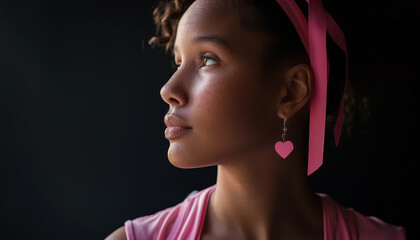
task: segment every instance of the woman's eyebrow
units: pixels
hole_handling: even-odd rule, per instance
[[[224,48],[228,50],[231,50],[231,47],[228,42],[219,36],[215,35],[206,35],[202,36],[199,36],[193,39],[193,42],[196,43],[207,42],[212,43],[218,45],[219,45]]]
[[[225,40],[219,36],[215,35],[205,35],[201,36],[198,36],[194,38],[192,42],[196,44],[205,42],[214,44],[220,46],[226,50],[231,51],[232,51],[232,49],[229,43]],[[175,54],[175,52],[178,52],[178,47],[176,46],[174,46],[173,50],[173,54]]]

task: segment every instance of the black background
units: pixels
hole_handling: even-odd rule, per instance
[[[170,58],[161,51],[152,49],[146,43],[154,32],[152,12],[155,1],[114,1],[0,1],[0,178],[0,239],[102,239],[129,219],[152,213],[180,202],[191,190],[202,189],[215,183],[215,167],[183,171],[171,166],[166,157],[168,143],[164,138],[163,118],[168,106],[161,100],[159,90],[174,70],[169,65]],[[352,135],[343,138],[337,150],[331,147],[331,141],[327,141],[326,159],[324,166],[309,179],[315,191],[327,193],[343,205],[352,207],[366,215],[374,215],[388,222],[405,226],[410,233],[415,234],[419,225],[418,188],[418,137],[419,133],[418,114],[418,41],[414,38],[418,31],[417,20],[420,5],[413,1],[325,1],[326,7],[346,33],[350,54],[349,77],[359,95],[369,98],[371,113],[368,122],[355,121]]]

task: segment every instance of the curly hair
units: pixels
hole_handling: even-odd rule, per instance
[[[195,0],[175,0],[167,2],[160,2],[153,12],[154,17],[154,21],[156,25],[156,35],[149,40],[149,44],[153,46],[161,46],[165,47],[166,52],[167,51],[174,47],[173,46],[175,41],[176,33],[179,21],[182,16],[189,7]]]

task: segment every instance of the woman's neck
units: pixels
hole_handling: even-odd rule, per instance
[[[319,198],[311,191],[307,181],[306,171],[302,164],[303,154],[297,152],[285,159],[281,159],[274,153],[266,150],[253,154],[249,154],[245,157],[218,166],[217,187],[211,197],[208,208],[206,220],[206,230],[221,239],[225,236],[235,236],[234,239],[248,238],[255,239],[297,239],[291,237],[298,237],[303,240],[308,236],[318,236],[322,239],[323,230],[322,223],[322,207]],[[263,151],[266,155],[261,154]]]

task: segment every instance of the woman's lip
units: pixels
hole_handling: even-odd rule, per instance
[[[174,114],[167,114],[169,115],[165,115],[164,120],[166,126],[169,127],[178,127],[191,128],[190,126],[186,125],[186,124],[183,119]]]
[[[170,126],[165,129],[165,138],[169,139],[173,139],[181,136],[190,131],[193,128],[188,127],[174,126]]]

